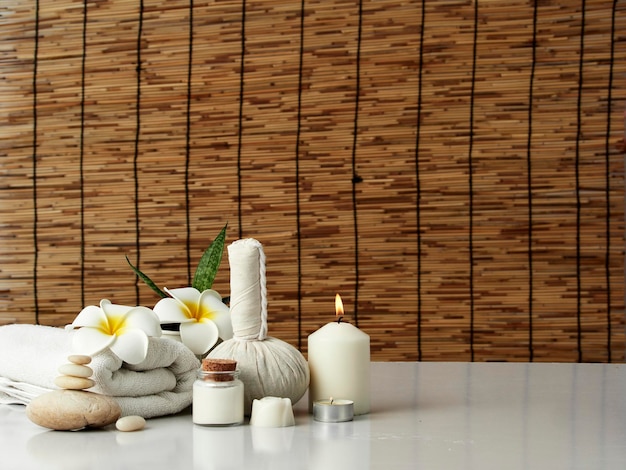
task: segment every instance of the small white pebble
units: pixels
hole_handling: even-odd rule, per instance
[[[144,418],[140,416],[136,415],[129,415],[121,418],[117,420],[116,424],[116,428],[120,431],[125,432],[129,432],[141,430],[144,428],[146,423]]]

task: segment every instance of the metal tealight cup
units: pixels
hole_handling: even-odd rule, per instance
[[[354,416],[354,403],[352,400],[342,399],[335,399],[331,398],[326,400],[318,400],[313,403],[313,417],[315,421],[335,423],[340,422],[352,421]]]

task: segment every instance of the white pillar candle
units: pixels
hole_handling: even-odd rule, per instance
[[[291,400],[288,398],[282,398],[269,396],[261,399],[254,399],[252,405],[252,410],[250,422],[251,426],[268,427],[279,427],[294,426],[295,422]]]
[[[352,325],[341,321],[343,310],[340,297],[337,295],[336,301],[338,321],[329,323],[310,335],[308,339],[308,358],[310,370],[310,382],[309,391],[310,411],[314,401],[325,400],[334,397],[354,401],[354,415],[367,414],[370,410],[370,336]]]

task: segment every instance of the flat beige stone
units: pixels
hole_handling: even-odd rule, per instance
[[[56,430],[75,430],[87,427],[102,427],[116,422],[121,415],[121,408],[113,398],[107,396],[89,392],[72,390],[55,390],[35,398],[26,406],[26,415],[34,423],[40,426]]]
[[[92,379],[81,377],[74,377],[62,375],[55,378],[54,383],[60,388],[68,390],[82,390],[93,387],[95,383]]]
[[[59,374],[75,377],[88,378],[93,374],[93,370],[89,367],[85,365],[80,365],[72,363],[67,364],[62,364],[58,369]]]
[[[91,357],[86,355],[72,355],[68,356],[68,361],[75,364],[81,365],[85,365],[90,363],[91,361]]]

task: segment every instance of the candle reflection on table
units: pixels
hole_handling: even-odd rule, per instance
[[[311,425],[311,433],[310,464],[308,468],[312,470],[357,470],[370,468],[370,461],[369,430],[370,421],[365,417],[359,424],[357,433],[354,421],[339,423],[327,423],[314,421]],[[363,445],[365,440],[367,444]]]
[[[252,440],[253,449],[255,453],[266,454],[273,454],[288,453],[291,449],[294,433],[295,431],[294,426],[272,428],[251,426],[250,429]]]

